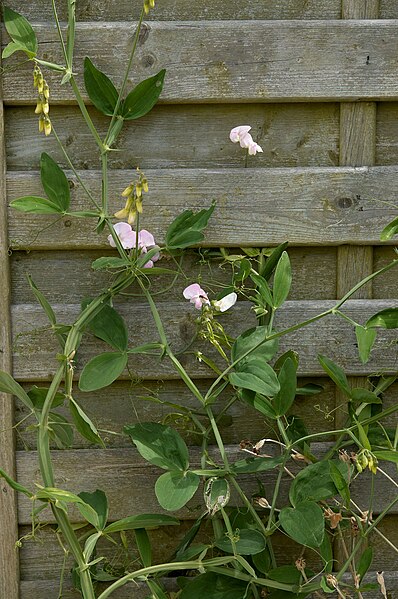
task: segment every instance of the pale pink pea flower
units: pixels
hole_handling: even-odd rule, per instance
[[[234,144],[239,142],[241,147],[248,149],[248,153],[251,155],[256,155],[257,152],[263,152],[262,148],[254,141],[249,131],[251,130],[251,126],[237,126],[231,130],[230,135],[230,139]]]
[[[146,230],[139,231],[138,236],[138,245],[137,242],[136,231],[132,230],[132,228],[128,223],[120,222],[113,226],[124,249],[130,249],[135,248],[137,244],[143,255],[156,246],[155,240],[152,234]],[[144,266],[144,268],[152,268],[155,262],[160,259],[160,254],[156,253]],[[117,247],[111,234],[107,237],[111,247]]]
[[[205,291],[201,288],[199,284],[195,283],[190,285],[184,289],[183,294],[184,298],[189,300],[190,302],[194,304],[195,308],[199,310],[201,309],[203,305],[210,305],[209,299]]]

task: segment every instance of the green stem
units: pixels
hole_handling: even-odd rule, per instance
[[[227,471],[231,470],[230,469],[228,459],[225,451],[225,447],[220,433],[216,422],[214,416],[210,407],[206,407],[206,412],[210,422],[217,445],[219,449],[222,460]]]
[[[255,345],[228,366],[214,382],[206,394],[205,398],[207,400],[216,385],[225,377],[236,364],[245,358],[265,343],[271,340],[279,338],[315,322],[337,311],[355,292],[374,278],[390,269],[398,264],[398,258],[381,269],[365,278],[349,291],[334,307],[311,318],[296,324],[284,330],[265,337],[262,341]]]
[[[73,75],[72,75],[70,79],[70,83],[74,93],[83,117],[101,152],[102,153],[104,149],[104,146],[100,137],[96,129],[88,112],[83,99],[80,92]]]
[[[68,0],[68,19],[67,42],[66,46],[67,62],[68,68],[71,73],[73,69],[73,59],[75,39],[75,35],[76,19],[75,12],[76,0]]]

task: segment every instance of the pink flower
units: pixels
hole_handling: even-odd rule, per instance
[[[156,247],[155,239],[151,233],[146,230],[139,231],[138,236],[138,244],[137,241],[136,233],[127,222],[121,222],[114,225],[114,228],[124,249],[131,249],[137,246],[141,251],[142,254],[146,254],[150,250]],[[144,268],[152,268],[157,260],[161,257],[158,251],[152,258],[145,263]],[[116,247],[116,245],[111,234],[107,237],[111,247]]]
[[[141,230],[138,235],[138,246],[143,254],[145,254],[150,250],[156,247],[156,243],[152,234],[146,230]],[[159,252],[152,256],[152,260],[148,260],[144,266],[144,268],[152,268],[157,260],[159,260],[160,256]]]
[[[263,152],[263,149],[257,143],[252,140],[248,147],[248,151],[249,155],[256,155],[257,152]]]
[[[136,247],[136,232],[132,230],[131,226],[128,223],[122,222],[112,225],[124,249],[130,249]],[[112,247],[116,248],[116,244],[111,234],[108,237],[108,241]]]
[[[196,309],[200,310],[203,305],[210,305],[209,299],[205,291],[196,283],[190,285],[184,289],[183,294],[184,298],[190,300],[189,302],[194,304]]]
[[[251,126],[237,126],[231,130],[230,135],[230,140],[234,143],[240,143],[241,148],[247,148],[251,142],[253,142],[252,138],[249,132],[251,130]]]

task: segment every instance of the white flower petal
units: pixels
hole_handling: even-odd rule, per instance
[[[213,304],[219,312],[224,312],[231,308],[236,303],[237,299],[237,295],[234,291],[220,300],[214,301]]]

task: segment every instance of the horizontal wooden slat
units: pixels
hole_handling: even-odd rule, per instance
[[[358,375],[381,371],[392,372],[396,371],[395,331],[380,330],[369,362],[364,365],[359,363],[353,327],[337,316],[329,316],[281,339],[280,351],[291,349],[300,354],[300,372],[301,376],[316,375],[325,375],[317,359],[317,353],[325,354],[340,364],[348,375]],[[21,381],[47,380],[58,366],[55,356],[60,349],[52,336],[45,316],[39,307],[28,304],[13,307],[12,316],[14,340],[14,375]],[[158,306],[164,326],[174,351],[183,350],[195,335],[197,313],[190,303],[164,302]],[[128,304],[120,305],[120,312],[125,318],[129,328],[131,347],[158,339],[149,308],[139,302],[134,305]],[[282,330],[313,317],[334,306],[334,301],[303,301],[299,302],[288,302],[278,311],[275,323],[276,330]],[[156,358],[133,356],[130,360],[130,368],[134,375],[148,379],[175,378],[176,374],[171,365],[165,360],[160,364]],[[385,308],[396,306],[396,302],[389,300],[351,300],[343,310],[357,322],[364,323],[368,317]],[[234,336],[256,323],[246,302],[238,302],[234,309],[225,315],[222,320],[228,333]],[[207,378],[212,375],[207,367],[197,363],[191,352],[197,348],[216,358],[208,345],[202,343],[189,348],[191,353],[181,356],[184,366],[194,377]],[[78,351],[77,373],[89,357],[107,350],[108,346],[93,338],[89,338]],[[55,305],[54,309],[61,324],[72,323],[79,313],[79,306]]]
[[[21,583],[21,599],[43,599],[43,597],[53,597],[58,591],[57,581],[49,580],[51,581],[27,581]],[[124,588],[112,596],[116,599],[131,599],[131,592],[133,589],[134,595],[134,599],[140,599],[146,597],[147,593],[142,586],[132,587],[131,585]],[[398,599],[398,573],[392,572],[384,572],[384,576],[388,593],[390,599]],[[80,594],[72,590],[71,587],[67,586],[62,596],[63,599],[79,599]],[[380,599],[381,595],[379,590],[375,591],[365,592],[366,599]],[[376,574],[368,574],[366,580],[371,580],[376,583]],[[350,579],[347,580],[351,584]]]
[[[392,203],[398,194],[398,168],[341,167],[337,168],[295,169],[228,169],[228,177],[225,170],[172,170],[146,171],[150,184],[150,193],[145,197],[144,218],[145,227],[153,232],[157,241],[161,243],[166,229],[171,220],[184,209],[208,207],[213,199],[218,204],[207,229],[204,246],[249,246],[277,244],[284,240],[301,245],[328,244],[378,244],[381,229],[396,216],[397,211]],[[10,210],[10,245],[15,248],[63,248],[68,249],[102,247],[109,247],[106,232],[99,236],[93,233],[94,223],[89,219],[73,219],[68,216],[62,219],[55,216],[31,215]],[[9,173],[8,178],[9,201],[27,193],[35,195],[42,193],[38,175],[30,173]],[[120,209],[125,204],[120,194],[132,175],[124,171],[111,171],[110,183],[111,211]],[[73,210],[90,206],[79,184],[73,183]],[[101,180],[98,173],[84,173],[84,178],[98,199]]]
[[[107,447],[123,447],[131,445],[129,439],[123,434],[123,427],[128,423],[144,421],[160,421],[170,423],[177,428],[189,445],[201,445],[202,436],[192,432],[192,424],[184,419],[184,413],[175,406],[168,406],[159,402],[170,402],[194,410],[197,417],[208,427],[208,422],[196,400],[181,381],[148,382],[143,385],[120,381],[110,387],[93,393],[82,393],[77,390],[74,395],[100,431]],[[289,412],[303,419],[310,433],[332,429],[335,400],[334,384],[327,379],[299,379],[298,386],[311,382],[320,384],[325,388],[318,396],[298,396]],[[237,401],[218,422],[225,444],[237,444],[243,439],[249,438],[254,443],[265,436],[274,438],[276,433],[261,415],[242,402]],[[29,421],[25,420],[18,429],[19,434],[17,440],[19,449],[36,449],[37,430],[29,427],[34,421],[32,417]],[[231,396],[229,391],[221,395],[213,409],[216,415],[220,413]],[[75,432],[73,447],[78,448],[94,446]],[[16,423],[28,416],[28,410],[18,402],[16,408]],[[198,381],[198,388],[205,394],[213,380]],[[60,411],[70,420],[67,407]],[[147,397],[152,397],[155,401],[148,401]],[[25,385],[27,391],[31,385]],[[385,407],[391,403],[386,402]]]
[[[208,0],[197,0],[190,2],[183,0],[163,0],[156,3],[155,9],[146,16],[146,20],[185,20],[268,19],[335,19],[340,18],[340,0],[274,0],[270,2],[254,2],[250,0],[212,0],[210,7]],[[85,0],[76,4],[76,13],[79,21],[96,20],[123,21],[138,19],[141,9],[141,2],[133,3],[129,0],[120,0],[116,3],[109,0]],[[52,20],[52,12],[51,7],[46,0],[35,0],[33,4],[28,4],[23,0],[8,0],[8,5],[28,18],[37,21]],[[66,19],[66,7],[62,1],[58,0],[56,4],[60,18]]]
[[[273,21],[192,21],[175,23],[169,22],[154,22],[148,24],[136,56],[133,84],[163,68],[167,68],[167,77],[161,101],[172,102],[203,102],[242,101],[246,102],[350,100],[367,99],[389,100],[398,99],[398,85],[395,74],[396,40],[398,32],[398,20],[353,21],[337,21],[280,21],[276,27]],[[114,76],[117,84],[122,78],[121,57],[128,56],[132,33],[131,23],[79,23],[77,29],[77,41],[74,66],[81,84],[82,59],[88,54],[98,66]],[[7,104],[34,103],[36,95],[31,80],[31,65],[4,72],[4,99]],[[62,62],[56,30],[41,23],[34,26],[47,60]],[[48,76],[53,104],[73,101],[70,87],[55,85],[52,73]],[[12,57],[7,64],[14,65],[20,58]],[[105,47],[112,48],[112,52],[103,57]]]
[[[107,494],[110,507],[110,520],[116,520],[132,514],[163,512],[158,503],[154,491],[155,481],[162,472],[159,468],[154,467],[143,460],[135,449],[125,449],[100,450],[56,451],[52,453],[57,485],[74,492],[91,491],[100,488]],[[33,482],[41,482],[36,452],[17,452],[17,473],[19,482],[30,488]],[[368,471],[355,479],[351,486],[351,496],[361,509],[368,509],[371,491],[371,475]],[[396,487],[384,477],[378,475],[378,490],[373,499],[373,513],[380,513],[396,496]],[[177,512],[177,516],[186,519],[196,519],[203,511],[203,502],[200,489],[186,506]],[[19,495],[18,511],[20,524],[28,524],[31,520],[31,503],[25,496]],[[272,499],[272,493],[278,471],[274,469],[259,476],[267,490],[267,500]],[[258,490],[257,477],[246,475],[239,478],[249,497]],[[278,506],[284,506],[288,501],[288,492],[292,479],[286,474],[282,480]],[[228,446],[227,450],[229,462],[233,462],[248,455],[235,447]],[[383,469],[396,479],[396,467],[392,464],[383,461]],[[198,449],[191,449],[191,465],[198,467],[200,462]],[[325,444],[315,444],[310,447],[316,453],[323,453],[329,446]],[[45,509],[39,517],[47,521],[54,521],[50,510]],[[222,464],[217,448],[212,448],[210,455],[218,463]],[[81,521],[81,516],[71,508],[70,516],[73,521]],[[241,501],[233,490],[231,504],[240,505]],[[288,464],[292,471],[297,471],[295,464]],[[398,513],[397,504],[390,513]],[[274,450],[267,448],[267,453]]]
[[[13,251],[11,258],[12,280],[12,304],[26,303],[29,298],[34,299],[27,280],[27,274],[31,275],[35,283],[45,295],[50,303],[75,303],[79,298],[94,297],[109,285],[110,276],[108,272],[91,270],[92,262],[107,253],[114,256],[113,251],[70,251]],[[313,299],[328,299],[336,296],[336,247],[292,247],[288,250],[294,276],[291,291],[289,296],[290,300]],[[211,250],[207,253],[202,250],[185,252],[182,267],[185,276],[179,276],[170,289],[170,276],[153,278],[152,287],[153,292],[163,291],[163,295],[157,295],[158,299],[180,300],[188,281],[201,280],[206,290],[216,292],[224,286],[231,284],[232,270],[224,260],[214,257],[215,251]],[[235,255],[245,255],[238,250],[230,248],[229,253]],[[174,268],[173,263],[168,263],[167,267]]]
[[[190,105],[158,105],[147,115],[141,119],[125,123],[118,144],[119,152],[111,152],[109,156],[110,168],[133,170],[138,164],[143,168],[206,168],[233,167],[244,168],[245,152],[237,145],[231,143],[228,136],[231,128],[242,123],[249,123],[252,127],[252,136],[262,145],[263,153],[249,158],[248,165],[259,167],[333,166],[338,164],[339,109],[336,103],[298,104],[266,104]],[[19,106],[6,108],[6,132],[7,162],[9,170],[38,170],[40,153],[44,150],[66,167],[65,161],[54,137],[39,136],[37,118],[32,107]],[[52,122],[75,167],[79,169],[99,169],[98,151],[77,108],[73,106],[54,106],[51,110]],[[89,113],[101,136],[105,136],[109,121],[94,108],[88,107]]]

